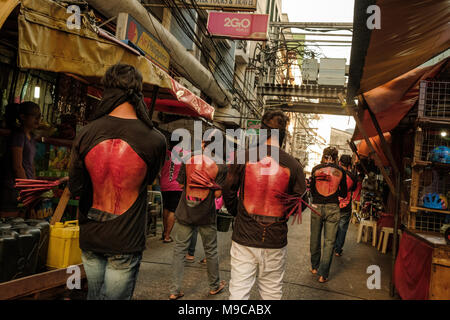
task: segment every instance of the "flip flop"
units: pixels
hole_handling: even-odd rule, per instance
[[[199,264],[206,265],[207,264],[206,259],[207,258],[205,258],[201,260],[200,259]]]
[[[311,267],[310,272],[313,274],[317,274],[318,272],[318,270],[316,269],[312,269]]]
[[[328,281],[328,279],[323,277],[324,276],[320,276],[318,280],[320,283],[324,283]]]
[[[184,293],[181,292],[179,293],[175,295],[176,294],[172,294],[169,296],[169,300],[176,300],[184,296]]]
[[[210,291],[209,294],[211,295],[215,295],[219,293],[225,288],[226,284],[227,283],[223,280],[222,280],[219,285],[219,287],[215,290]]]

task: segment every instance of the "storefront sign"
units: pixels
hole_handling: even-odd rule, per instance
[[[259,40],[268,40],[268,27],[269,15],[265,14],[225,13],[227,12],[209,12],[207,28],[210,33],[215,36],[227,37],[234,39]]]
[[[202,9],[220,9],[228,11],[256,11],[257,7],[257,0],[194,0],[197,6]],[[180,6],[191,6],[190,1],[183,1],[177,0],[176,3]]]
[[[117,21],[117,26],[116,37],[120,40],[127,40],[144,52],[146,57],[166,71],[168,72],[170,56],[158,39],[149,32],[130,15],[126,13],[119,13]]]

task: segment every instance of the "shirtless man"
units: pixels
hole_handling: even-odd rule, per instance
[[[133,293],[146,240],[145,233],[147,214],[147,185],[151,184],[157,175],[164,161],[166,146],[165,137],[154,128],[142,98],[142,77],[139,71],[129,65],[117,64],[108,69],[102,81],[104,86],[103,98],[93,116],[94,120],[81,130],[74,141],[69,176],[69,189],[73,195],[80,195],[79,215],[80,235],[80,247],[82,251],[82,259],[88,282],[88,300],[96,300],[131,299]]]

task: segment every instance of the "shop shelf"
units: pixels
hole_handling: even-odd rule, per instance
[[[415,207],[413,206],[409,209],[413,212],[424,211],[434,212],[439,213],[450,214],[450,211],[448,210],[430,209],[431,208],[419,207],[421,206]]]

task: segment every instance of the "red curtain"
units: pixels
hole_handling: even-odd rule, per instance
[[[401,298],[405,300],[428,300],[430,283],[431,267],[433,248],[428,244],[405,232],[404,231],[400,243],[399,250],[394,269],[394,284]]]

